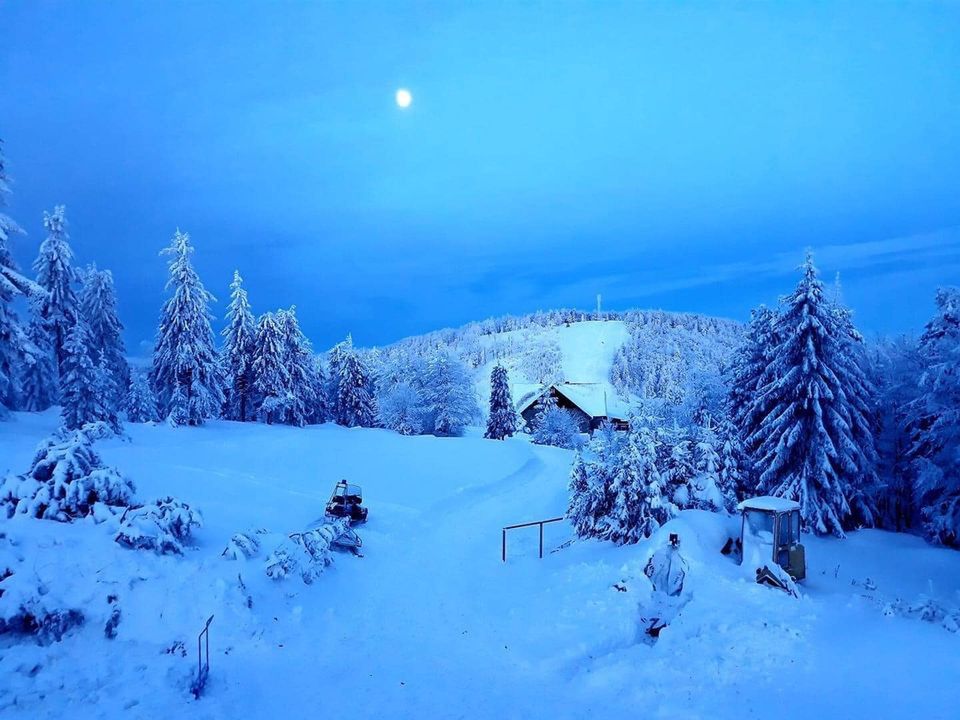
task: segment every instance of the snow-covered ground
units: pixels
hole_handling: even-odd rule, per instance
[[[571,453],[526,442],[398,436],[387,431],[324,427],[298,428],[214,422],[200,429],[129,425],[130,439],[97,443],[106,460],[134,479],[141,499],[171,494],[201,509],[206,522],[182,559],[126,550],[116,545],[106,524],[64,524],[20,518],[0,524],[0,565],[17,556],[64,604],[83,607],[88,623],[47,647],[0,638],[0,714],[4,717],[201,717],[512,718],[655,717],[668,718],[789,717],[956,718],[960,689],[960,636],[937,624],[884,611],[892,601],[932,597],[946,608],[960,607],[960,555],[909,536],[862,530],[843,541],[805,537],[810,575],[798,599],[752,583],[742,569],[717,552],[736,521],[709,513],[687,511],[648,542],[629,548],[579,541],[538,561],[536,529],[511,531],[506,565],[499,560],[501,526],[563,514]],[[338,553],[335,564],[310,587],[295,578],[277,583],[264,575],[264,555],[239,562],[220,556],[232,533],[257,528],[283,534],[315,525],[334,482],[344,477],[363,486],[370,521],[362,528],[364,558]],[[652,645],[640,627],[652,590],[642,568],[669,532],[678,532],[689,568],[681,613]],[[56,425],[55,414],[21,415],[0,426],[0,470],[24,471],[39,440]],[[211,679],[205,697],[195,702],[186,688],[196,663],[196,634],[211,613]],[[117,594],[122,615],[116,639],[104,638],[108,594]],[[547,526],[546,545],[553,549],[571,537],[566,522]],[[179,640],[186,652],[166,653]]]

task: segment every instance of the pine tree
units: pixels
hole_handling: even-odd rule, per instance
[[[695,506],[693,489],[691,485],[696,475],[695,463],[692,444],[687,428],[675,422],[672,428],[661,430],[659,463],[663,470],[663,477],[667,493],[672,503],[680,509],[687,509]]]
[[[51,213],[44,213],[43,225],[49,234],[40,247],[39,254],[33,266],[37,276],[37,283],[47,291],[46,302],[41,313],[50,333],[54,354],[59,374],[63,373],[63,365],[66,355],[65,345],[68,334],[78,319],[78,303],[73,286],[77,278],[72,264],[73,254],[68,241],[65,206],[55,206]]]
[[[0,140],[0,419],[6,418],[9,410],[17,407],[20,395],[20,384],[19,369],[30,364],[37,353],[20,323],[13,306],[15,299],[32,295],[40,296],[43,291],[21,274],[10,249],[9,242],[12,235],[23,234],[22,229],[2,211],[7,202],[7,197],[11,192],[5,168],[5,161]]]
[[[960,458],[957,453],[960,442],[960,288],[940,288],[936,294],[937,313],[927,325],[919,343],[919,355],[923,368],[919,383],[919,394],[909,405],[908,431],[912,441],[909,451],[916,480],[916,491],[922,510],[924,533],[933,541],[952,546],[960,546]]]
[[[802,268],[804,274],[795,292],[785,299],[776,323],[770,361],[746,414],[755,426],[745,442],[755,465],[763,469],[759,483],[763,492],[800,501],[802,518],[807,528],[819,534],[832,533],[841,537],[855,515],[868,524],[873,519],[865,486],[876,483],[876,456],[871,410],[873,390],[852,349],[850,332],[838,319],[835,306],[826,299],[810,254]]]
[[[424,398],[433,434],[440,436],[460,436],[469,423],[478,415],[477,402],[469,372],[464,364],[445,350],[438,349],[432,355],[427,365],[424,387]]]
[[[634,421],[622,450],[620,465],[614,476],[612,487],[613,501],[608,524],[610,530],[609,539],[619,544],[635,543],[648,537],[670,518],[670,504],[664,497],[664,483],[656,465],[657,452],[655,445],[655,435],[652,429]]]
[[[105,361],[105,369],[112,377],[117,390],[113,402],[118,405],[122,399],[123,390],[129,382],[129,369],[126,359],[126,349],[122,338],[123,326],[119,319],[113,277],[109,270],[98,270],[94,264],[84,272],[78,301],[80,312],[89,330],[91,357],[96,361],[102,354]]]
[[[219,367],[208,304],[215,299],[204,287],[190,260],[193,250],[188,234],[176,230],[169,247],[160,254],[172,256],[168,264],[170,276],[167,286],[172,292],[161,313],[153,360],[152,380],[162,412],[175,424],[201,425],[204,420],[218,415],[223,403],[223,397]]]
[[[57,392],[57,373],[50,334],[41,314],[44,301],[42,295],[33,295],[30,300],[31,314],[26,336],[36,351],[25,365],[22,378],[22,406],[25,411],[44,411],[56,402]]]
[[[720,445],[720,464],[718,474],[718,486],[723,497],[725,506],[728,511],[733,511],[737,503],[746,497],[742,468],[744,464],[744,453],[738,432],[729,419],[725,419],[720,425],[718,433],[718,438]]]
[[[567,514],[578,536],[584,538],[589,537],[606,538],[609,534],[609,519],[613,501],[612,492],[613,477],[620,466],[620,441],[608,427],[597,431],[586,446],[577,451],[572,469],[569,487],[570,495]]]
[[[316,404],[317,381],[312,351],[309,341],[302,332],[297,319],[295,306],[291,306],[288,310],[278,312],[278,323],[284,338],[283,353],[283,361],[288,373],[289,383],[287,390],[288,402],[284,422],[302,427],[309,422]]]
[[[289,406],[290,375],[285,364],[285,347],[283,333],[273,313],[264,313],[258,321],[252,369],[254,397],[258,416],[268,424],[282,421]]]
[[[231,285],[231,300],[227,315],[228,326],[223,329],[224,344],[221,353],[226,381],[225,417],[233,420],[246,421],[250,416],[253,408],[251,402],[253,379],[252,375],[253,351],[257,329],[248,298],[247,292],[243,287],[239,271],[235,271]]]
[[[159,413],[155,396],[149,382],[148,373],[141,371],[131,373],[125,404],[126,417],[129,422],[135,423],[156,422],[159,418]]]
[[[726,509],[730,506],[730,499],[724,497],[720,489],[721,458],[719,451],[719,440],[708,415],[702,418],[702,424],[695,428],[695,437],[694,454],[696,474],[692,483],[692,507],[714,511]]]
[[[68,429],[78,429],[88,423],[101,419],[101,404],[97,395],[100,382],[98,371],[89,354],[89,331],[84,321],[80,319],[73,326],[67,334],[64,346],[64,360],[61,381],[61,401],[64,426]]]
[[[491,373],[490,409],[485,437],[491,439],[502,440],[513,435],[517,428],[517,416],[510,389],[507,371],[502,365],[496,364]]]
[[[313,371],[312,376],[314,404],[311,411],[311,422],[318,424],[328,422],[331,418],[331,411],[328,402],[328,390],[329,382],[321,355],[313,355]]]
[[[345,341],[337,345],[331,353],[331,371],[329,382],[333,384],[332,409],[335,422],[348,427],[374,427],[376,415],[373,399],[371,377],[364,363],[353,346],[352,337],[348,335]]]

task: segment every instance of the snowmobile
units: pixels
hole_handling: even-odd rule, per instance
[[[800,506],[797,502],[777,497],[763,496],[742,501],[737,508],[742,512],[741,533],[737,548],[740,564],[747,563],[756,566],[756,582],[796,594],[794,583],[804,580],[806,576],[805,549],[800,542]],[[729,540],[725,550],[732,544]]]
[[[345,517],[350,519],[352,523],[361,523],[367,520],[368,509],[362,506],[362,490],[359,486],[348,484],[346,480],[341,480],[336,484],[330,499],[327,504],[325,514],[330,517],[339,518]]]

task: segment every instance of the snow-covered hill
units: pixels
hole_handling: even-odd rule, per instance
[[[641,716],[676,718],[788,717],[955,718],[960,635],[911,615],[905,604],[932,597],[927,607],[954,609],[960,604],[960,553],[928,546],[916,537],[873,531],[854,532],[847,540],[806,538],[810,574],[798,600],[755,584],[717,550],[737,522],[720,515],[687,511],[648,541],[629,548],[581,541],[537,560],[537,529],[510,531],[507,564],[500,561],[502,525],[562,515],[571,454],[564,450],[535,446],[520,437],[503,442],[466,438],[403,437],[387,431],[321,426],[304,428],[213,422],[201,428],[129,426],[130,439],[98,442],[105,459],[132,477],[142,498],[171,494],[201,509],[206,522],[184,557],[161,557],[118,547],[108,525],[84,521],[68,524],[22,518],[0,522],[0,565],[16,564],[46,587],[49,600],[83,609],[87,623],[46,647],[4,637],[0,651],[0,715],[11,718],[76,717],[293,717],[419,718],[436,717],[561,718]],[[279,535],[315,525],[334,482],[344,477],[363,486],[370,521],[362,528],[364,558],[344,554],[313,584],[271,580],[264,574],[264,555],[236,562],[220,555],[233,532],[262,527]],[[641,629],[653,606],[644,565],[670,532],[678,532],[688,568],[681,613],[653,644]],[[20,414],[0,427],[0,458],[5,469],[25,470],[37,441],[57,424],[55,414]],[[205,697],[195,702],[186,690],[196,662],[196,634],[211,614],[211,680]],[[117,595],[121,618],[116,639],[104,638],[108,595]],[[566,522],[545,526],[548,550],[571,539]]]
[[[443,347],[461,358],[474,372],[475,388],[483,406],[488,401],[490,371],[497,362],[507,367],[515,401],[547,382],[592,383],[611,398],[627,401],[641,397],[667,399],[674,405],[716,404],[723,391],[719,380],[740,340],[741,325],[734,322],[710,317],[658,311],[631,311],[607,314],[599,320],[581,312],[560,310],[514,318],[510,317],[468,324],[462,328],[440,331],[405,339],[392,347],[427,356],[435,347]]]

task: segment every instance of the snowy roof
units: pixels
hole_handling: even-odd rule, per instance
[[[798,502],[779,497],[769,496],[761,496],[754,498],[746,499],[737,505],[738,510],[751,509],[775,512],[783,512],[795,510],[800,510],[800,505]]]
[[[618,396],[615,390],[606,383],[585,383],[565,382],[546,386],[539,386],[535,392],[529,392],[523,395],[518,405],[518,411],[523,412],[537,401],[549,388],[553,388],[588,415],[592,417],[607,417],[624,420],[628,418],[630,408]]]

